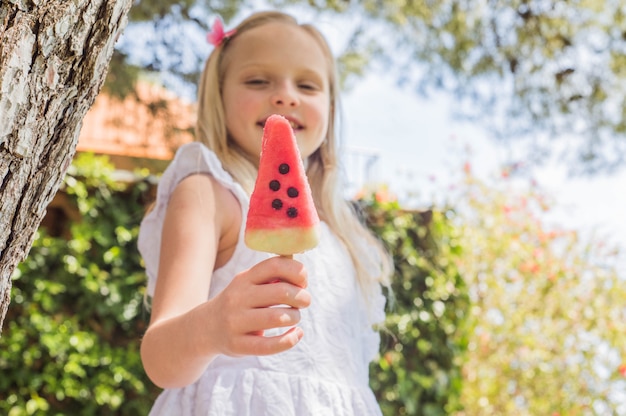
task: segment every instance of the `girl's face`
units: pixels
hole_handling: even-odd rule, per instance
[[[225,60],[225,73],[222,85],[222,93],[227,129],[232,139],[249,155],[258,158],[261,149],[262,133],[265,121],[271,114],[280,114],[290,121],[294,130],[302,158],[305,159],[318,149],[327,134],[330,109],[329,69],[324,54],[314,38],[302,28],[284,23],[272,22],[236,35],[230,42]]]

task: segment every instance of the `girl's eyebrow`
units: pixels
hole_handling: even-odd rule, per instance
[[[238,74],[245,77],[249,76],[258,75],[258,73],[266,74],[270,74],[274,68],[281,68],[273,64],[250,63],[242,65],[236,70]],[[303,67],[301,68],[297,68],[295,72],[298,78],[311,78],[318,82],[328,83],[328,77],[325,72],[323,72],[307,67]]]
[[[301,70],[304,75],[314,76],[318,77],[325,78],[325,76],[323,72],[319,72],[319,71],[308,68],[305,68]]]
[[[240,70],[255,69],[264,70],[273,69],[277,68],[281,70],[282,66],[274,61],[267,62],[259,61],[253,61],[251,62],[246,62],[238,66]],[[308,66],[297,67],[296,70],[298,72],[306,73],[308,72],[319,75],[321,72]],[[325,73],[326,68],[323,72]]]

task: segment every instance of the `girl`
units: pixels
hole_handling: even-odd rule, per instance
[[[320,33],[309,25],[300,25],[290,16],[275,12],[255,13],[226,35],[219,25],[209,37],[215,47],[205,66],[199,91],[197,141],[181,147],[160,180],[155,207],[143,220],[138,241],[148,274],[148,292],[153,298],[150,324],[142,341],[141,352],[144,368],[153,382],[165,389],[155,403],[152,415],[377,415],[381,412],[368,385],[368,364],[378,351],[379,339],[372,326],[385,318],[381,284],[386,284],[390,269],[388,257],[380,245],[360,223],[341,194],[335,133],[336,85],[335,65],[328,45]],[[250,250],[242,243],[246,214],[258,164],[264,120],[272,114],[282,114],[292,123],[322,224],[319,247],[289,259]]]

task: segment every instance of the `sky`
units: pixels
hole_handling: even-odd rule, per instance
[[[401,199],[408,191],[417,192],[417,196],[410,199],[409,204],[417,208],[425,208],[445,197],[447,185],[451,183],[454,174],[459,172],[464,159],[460,151],[467,146],[471,151],[470,161],[473,173],[482,179],[489,180],[496,176],[507,159],[509,152],[504,146],[488,139],[480,126],[453,120],[450,110],[454,100],[443,93],[426,99],[396,86],[394,80],[381,75],[371,74],[355,84],[352,90],[343,95],[344,139],[349,151],[366,150],[365,155],[377,154],[378,158],[370,178],[373,182],[386,183]],[[552,197],[555,205],[545,218],[546,223],[577,230],[586,235],[594,235],[626,250],[626,169],[614,175],[573,178],[567,174],[566,166],[553,165],[535,169],[532,175],[543,191]],[[351,176],[361,182],[366,178],[353,172]]]

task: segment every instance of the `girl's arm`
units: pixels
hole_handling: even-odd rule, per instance
[[[232,255],[241,227],[241,209],[235,197],[210,177],[202,175],[193,175],[182,181],[171,196],[164,221],[158,279],[152,304],[151,322],[141,344],[141,355],[145,370],[154,383],[164,388],[182,387],[198,379],[216,354],[239,355],[260,355],[271,354],[286,350],[296,344],[302,336],[301,329],[295,328],[280,336],[268,338],[261,335],[264,329],[295,325],[300,319],[299,308],[307,307],[311,299],[306,291],[306,273],[301,264],[295,261],[278,257],[267,260],[236,276],[228,287],[211,300],[207,301],[212,272]],[[291,308],[268,308],[277,304],[288,304]],[[282,281],[277,284],[267,284],[278,278]]]

